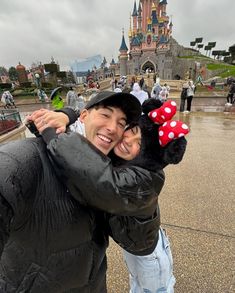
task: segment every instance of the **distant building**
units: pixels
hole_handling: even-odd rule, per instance
[[[20,84],[28,82],[28,78],[25,66],[21,65],[20,61],[19,63],[16,67],[16,69],[18,76],[18,80]]]
[[[72,71],[75,72],[88,72],[88,70],[93,70],[91,69],[95,66],[99,68],[102,62],[102,56],[100,55],[96,55],[91,57],[90,57],[80,61],[78,60],[73,61],[70,66]]]

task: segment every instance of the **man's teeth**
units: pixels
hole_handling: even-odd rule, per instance
[[[98,137],[106,142],[111,143],[112,140],[108,138],[105,136],[99,134]]]

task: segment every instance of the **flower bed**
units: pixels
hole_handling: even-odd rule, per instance
[[[21,122],[13,120],[0,120],[0,135],[1,135],[14,129],[18,127],[21,123]]]

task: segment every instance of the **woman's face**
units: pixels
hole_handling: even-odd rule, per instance
[[[141,131],[139,127],[140,126],[133,126],[135,127],[129,129],[124,132],[122,140],[114,147],[114,152],[116,155],[117,156],[125,160],[129,160],[127,161],[134,159],[138,154],[140,150],[141,142]]]

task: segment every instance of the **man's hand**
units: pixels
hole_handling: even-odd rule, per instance
[[[27,121],[33,121],[39,132],[40,134],[45,128],[50,127],[52,127],[56,129],[56,134],[65,132],[66,128],[66,127],[69,123],[69,119],[67,115],[61,112],[56,112],[49,110],[45,109],[41,109],[36,111],[35,111],[30,115],[26,117]]]

